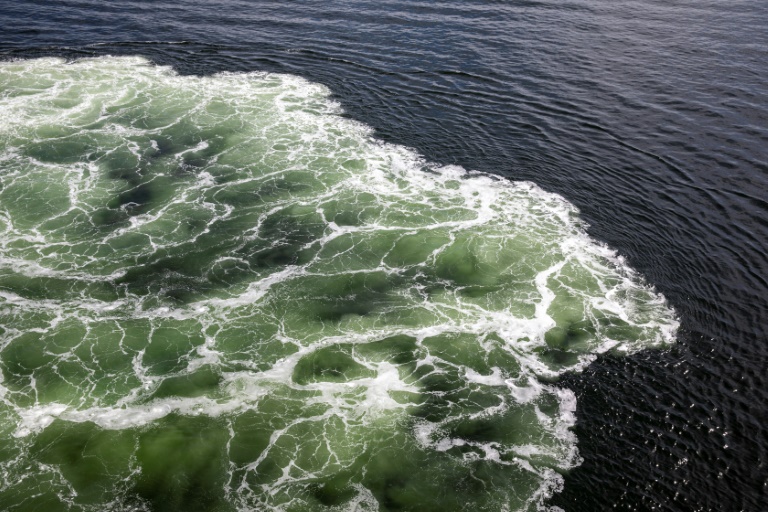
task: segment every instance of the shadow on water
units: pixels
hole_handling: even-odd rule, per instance
[[[376,376],[376,372],[355,361],[356,360],[339,345],[317,350],[299,360],[293,372],[293,381],[302,385],[318,382],[347,382],[351,380],[365,378],[372,378]]]
[[[143,500],[151,504],[153,510],[188,512],[220,510],[233,510],[232,504],[228,504],[224,493],[228,460],[226,444],[230,433],[218,419],[199,417],[184,417],[173,415],[160,420],[157,426],[139,435],[136,459],[141,468],[141,473],[133,491]]]
[[[190,303],[218,290],[223,290],[287,266],[301,264],[307,261],[317,249],[305,248],[322,235],[323,226],[309,222],[304,218],[279,213],[271,216],[261,225],[257,238],[244,241],[237,229],[242,222],[238,219],[220,221],[210,230],[196,237],[194,242],[186,242],[139,258],[114,284],[130,293],[142,296],[154,295],[181,304]]]

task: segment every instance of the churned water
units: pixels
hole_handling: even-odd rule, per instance
[[[427,2],[419,0],[100,2],[93,0],[0,2],[0,390],[0,510],[421,510],[514,510],[558,507],[567,511],[764,511],[768,488],[768,380],[768,220],[768,4],[757,0],[571,0]]]
[[[4,503],[27,507],[66,503],[89,511],[109,508],[238,510],[494,509],[531,510],[561,484],[560,472],[577,464],[573,392],[548,383],[555,376],[584,367],[598,352],[635,350],[670,343],[677,324],[670,307],[610,250],[588,237],[573,205],[535,186],[431,164],[405,148],[377,141],[366,126],[343,118],[323,87],[293,76],[259,73],[189,77],[141,59],[104,57],[67,63],[57,58],[4,63],[0,68],[4,120],[0,128],[2,356],[2,471],[11,483],[3,491]]]

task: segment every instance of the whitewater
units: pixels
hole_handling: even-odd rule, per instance
[[[562,474],[578,464],[574,393],[558,385],[558,376],[581,370],[602,352],[629,353],[673,343],[678,321],[668,302],[609,248],[589,237],[575,206],[529,182],[514,182],[456,167],[429,163],[409,148],[380,142],[369,127],[346,118],[325,87],[295,76],[256,72],[187,77],[138,57],[103,57],[69,62],[53,58],[0,62],[0,502],[15,510],[324,510],[535,510],[562,485]]]

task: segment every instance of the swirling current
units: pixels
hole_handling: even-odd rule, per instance
[[[343,117],[325,87],[288,74],[222,73],[210,76],[182,76],[139,57],[101,57],[68,62],[53,57],[0,63],[0,289],[0,496],[14,510],[534,510],[562,485],[562,473],[580,463],[573,427],[576,404],[573,392],[555,382],[562,373],[579,371],[601,352],[625,353],[672,343],[678,320],[666,301],[610,249],[590,238],[575,206],[529,182],[513,182],[458,167],[433,165],[410,149],[376,140],[367,126]]]

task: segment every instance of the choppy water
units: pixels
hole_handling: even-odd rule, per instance
[[[602,510],[763,510],[768,482],[766,352],[768,217],[767,5],[763,2],[572,1],[427,3],[418,1],[208,2],[0,2],[0,58],[19,61],[9,80],[40,100],[4,97],[0,120],[7,130],[3,198],[8,219],[1,290],[15,306],[3,310],[4,364],[3,462],[17,466],[1,475],[0,507],[14,510],[148,507],[157,510],[264,508],[258,499],[290,499],[264,491],[281,486],[304,507],[374,503],[383,510],[470,506],[495,510],[507,499],[514,506],[563,486],[547,503],[572,512]],[[302,125],[310,143],[292,156],[313,169],[336,169],[319,180],[296,171],[251,186],[210,172],[228,158],[256,163],[241,172],[260,172],[291,157],[286,133],[265,148],[236,136],[279,125],[237,106],[285,107],[285,132]],[[320,412],[303,410],[310,396],[340,417],[349,431],[309,457],[293,439],[319,439],[317,431],[286,433],[262,462],[277,465],[251,468],[281,424]],[[285,479],[315,470],[324,455],[350,444],[372,470],[334,471],[350,460],[342,458],[302,484],[277,477],[281,449],[304,459]],[[22,80],[22,70],[40,56],[72,59],[108,55],[142,56],[182,75],[134,59],[101,74],[46,60]],[[257,354],[285,352],[284,375],[258,379],[278,362],[248,354],[243,335],[280,341]],[[77,106],[110,104],[110,84],[126,92],[142,87],[159,95],[124,97],[126,118]],[[390,228],[440,232],[456,248],[431,259],[424,252],[445,245],[442,238],[403,241]],[[291,101],[254,94],[236,99],[255,84],[293,92]],[[671,306],[680,323],[673,345],[646,350],[672,331]],[[384,351],[384,322],[407,332]],[[280,338],[266,317],[293,313],[282,325],[292,336]],[[349,199],[333,208],[322,196],[335,189]],[[430,357],[440,376],[410,369]],[[340,278],[336,265],[377,276]],[[236,297],[259,297],[265,309],[236,304]],[[129,322],[138,339],[126,338],[117,327]],[[508,334],[485,336],[510,320]],[[141,125],[164,117],[180,125]],[[196,110],[216,94],[224,103]],[[397,261],[397,254],[414,252],[418,261]],[[210,245],[198,257],[193,237]],[[205,226],[235,224],[229,234]],[[222,320],[241,332],[214,330]],[[315,265],[323,271],[280,272]],[[504,182],[463,168],[510,178]],[[468,417],[483,409],[488,421]]]
[[[290,75],[222,74],[204,78],[184,77],[139,58],[106,58],[74,61],[46,59],[5,63],[0,69],[2,101],[0,200],[2,207],[2,271],[3,463],[8,504],[69,502],[90,511],[114,508],[252,510],[393,509],[532,509],[560,483],[559,473],[577,464],[573,393],[544,380],[583,367],[597,352],[635,350],[671,342],[676,325],[671,309],[613,253],[587,237],[574,207],[530,183],[515,183],[426,163],[411,151],[375,140],[367,127],[340,117],[325,88]]]

